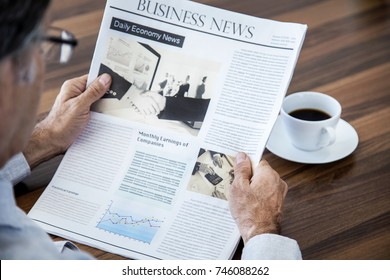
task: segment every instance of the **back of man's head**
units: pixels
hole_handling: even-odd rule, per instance
[[[32,40],[34,35],[34,31],[39,25],[51,0],[0,0],[0,61],[5,57],[14,52],[22,48]]]

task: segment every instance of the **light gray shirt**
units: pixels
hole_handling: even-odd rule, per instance
[[[0,170],[0,259],[89,259],[93,258],[89,254],[79,251],[76,246],[71,243],[66,241],[53,243],[48,234],[43,230],[20,209],[17,207],[13,193],[13,185],[20,181],[26,176],[30,174],[30,169],[25,159],[22,154],[18,154],[9,161],[4,168]],[[242,259],[246,260],[267,259],[265,260],[276,259],[301,259],[301,253],[298,245],[295,240],[275,234],[263,234],[254,237],[249,240],[243,250]]]
[[[49,235],[43,230],[20,209],[16,204],[13,191],[13,184],[17,183],[30,173],[30,169],[23,155],[19,154],[12,158],[0,172],[0,259],[17,259],[21,260],[40,259],[92,259],[93,257],[86,253],[79,251],[75,245],[70,242],[65,241],[61,242],[53,242]]]

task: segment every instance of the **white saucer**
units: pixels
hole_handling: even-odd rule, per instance
[[[351,154],[356,149],[359,140],[356,131],[350,124],[343,120],[340,120],[336,129],[336,140],[334,144],[316,151],[306,151],[300,150],[293,146],[286,134],[280,116],[279,116],[274,126],[266,146],[267,149],[274,154],[284,159],[300,163],[315,164],[327,163],[339,160]]]

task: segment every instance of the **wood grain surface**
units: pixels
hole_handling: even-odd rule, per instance
[[[326,93],[339,100],[343,108],[341,117],[355,128],[359,136],[359,145],[352,155],[333,163],[313,165],[295,163],[280,158],[265,150],[264,157],[289,185],[282,223],[282,234],[297,240],[300,245],[304,259],[390,259],[390,185],[389,181],[390,157],[390,2],[377,0],[239,0],[202,0],[198,2],[259,17],[308,24],[309,28],[297,66],[287,94],[299,91],[317,91]],[[45,88],[39,111],[41,115],[49,110],[61,85],[65,80],[88,72],[105,4],[105,0],[54,0],[51,13],[52,25],[62,27],[71,31],[79,38],[80,42],[70,63],[66,65],[48,65]],[[26,211],[30,209],[43,190],[39,190],[17,197],[19,206]],[[122,259],[122,257],[80,244],[81,249],[86,250],[100,259]],[[241,243],[234,258],[240,258],[242,247]]]

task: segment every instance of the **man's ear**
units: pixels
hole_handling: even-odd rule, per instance
[[[8,91],[10,86],[15,84],[16,82],[15,73],[15,66],[12,58],[10,57],[6,57],[0,61],[0,90],[3,96],[6,93],[2,93]]]
[[[15,54],[12,60],[14,68],[15,80],[16,83],[23,86],[31,84],[36,80],[37,76],[37,66],[36,61],[34,58],[34,52],[30,49],[26,50],[24,50]]]

